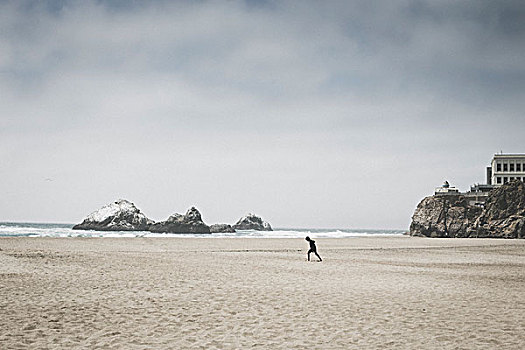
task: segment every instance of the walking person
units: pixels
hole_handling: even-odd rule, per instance
[[[309,238],[311,237],[308,236],[304,239],[309,242],[310,249],[309,250],[307,254],[308,258],[308,261],[310,261],[310,254],[313,253],[316,255],[320,262],[323,261],[317,252],[317,249],[315,243],[315,241]]]

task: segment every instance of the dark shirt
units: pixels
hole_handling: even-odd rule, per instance
[[[310,250],[315,251],[316,251],[316,247],[315,242],[314,240],[310,240],[309,242],[310,248]]]

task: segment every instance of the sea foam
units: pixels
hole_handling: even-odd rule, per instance
[[[183,238],[189,238],[193,237],[204,238],[303,238],[307,236],[314,238],[341,238],[386,235],[401,235],[406,232],[402,230],[381,230],[359,229],[291,229],[277,229],[270,231],[241,230],[234,233],[190,234],[177,234],[155,233],[144,231],[96,231],[72,230],[73,225],[69,224],[27,223],[0,223],[0,237],[108,237],[112,238],[123,237],[159,237],[168,238],[172,237]]]

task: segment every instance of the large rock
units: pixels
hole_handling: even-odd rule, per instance
[[[146,231],[154,222],[146,217],[134,204],[126,200],[121,199],[105,206],[86,217],[83,222],[74,226],[73,229],[78,230],[120,231]]]
[[[467,237],[469,227],[477,218],[481,212],[481,208],[468,205],[466,197],[459,195],[446,195],[430,196],[423,199],[418,205],[412,218],[412,222],[410,226],[410,235],[415,236],[440,237]]]
[[[149,230],[152,232],[165,233],[202,233],[209,234],[210,230],[209,226],[205,224],[202,220],[200,213],[194,206],[187,211],[185,215],[177,213],[171,216],[165,221],[156,223],[150,226]]]
[[[525,184],[518,180],[514,180],[492,191],[489,195],[485,204],[485,208],[474,224],[470,229],[471,236],[476,237],[516,238],[525,238]]]
[[[514,180],[490,192],[483,209],[473,206],[469,206],[463,195],[441,195],[426,197],[418,205],[412,218],[412,222],[410,226],[410,235],[415,236],[440,237],[478,237],[501,238],[525,238],[525,184],[518,180]],[[447,229],[445,230],[445,219]]]
[[[233,225],[233,228],[237,230],[248,230],[269,231],[273,231],[270,224],[259,217],[253,214],[249,214],[239,219],[237,223]]]
[[[210,226],[210,232],[213,233],[234,233],[236,232],[234,228],[232,228],[232,226],[228,224],[214,224]]]

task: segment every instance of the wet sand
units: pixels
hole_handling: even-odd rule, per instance
[[[0,349],[240,349],[250,348],[273,349],[525,349],[525,240],[433,239],[402,237],[316,239],[322,263],[306,261],[307,242],[301,239],[125,238],[0,238]]]

